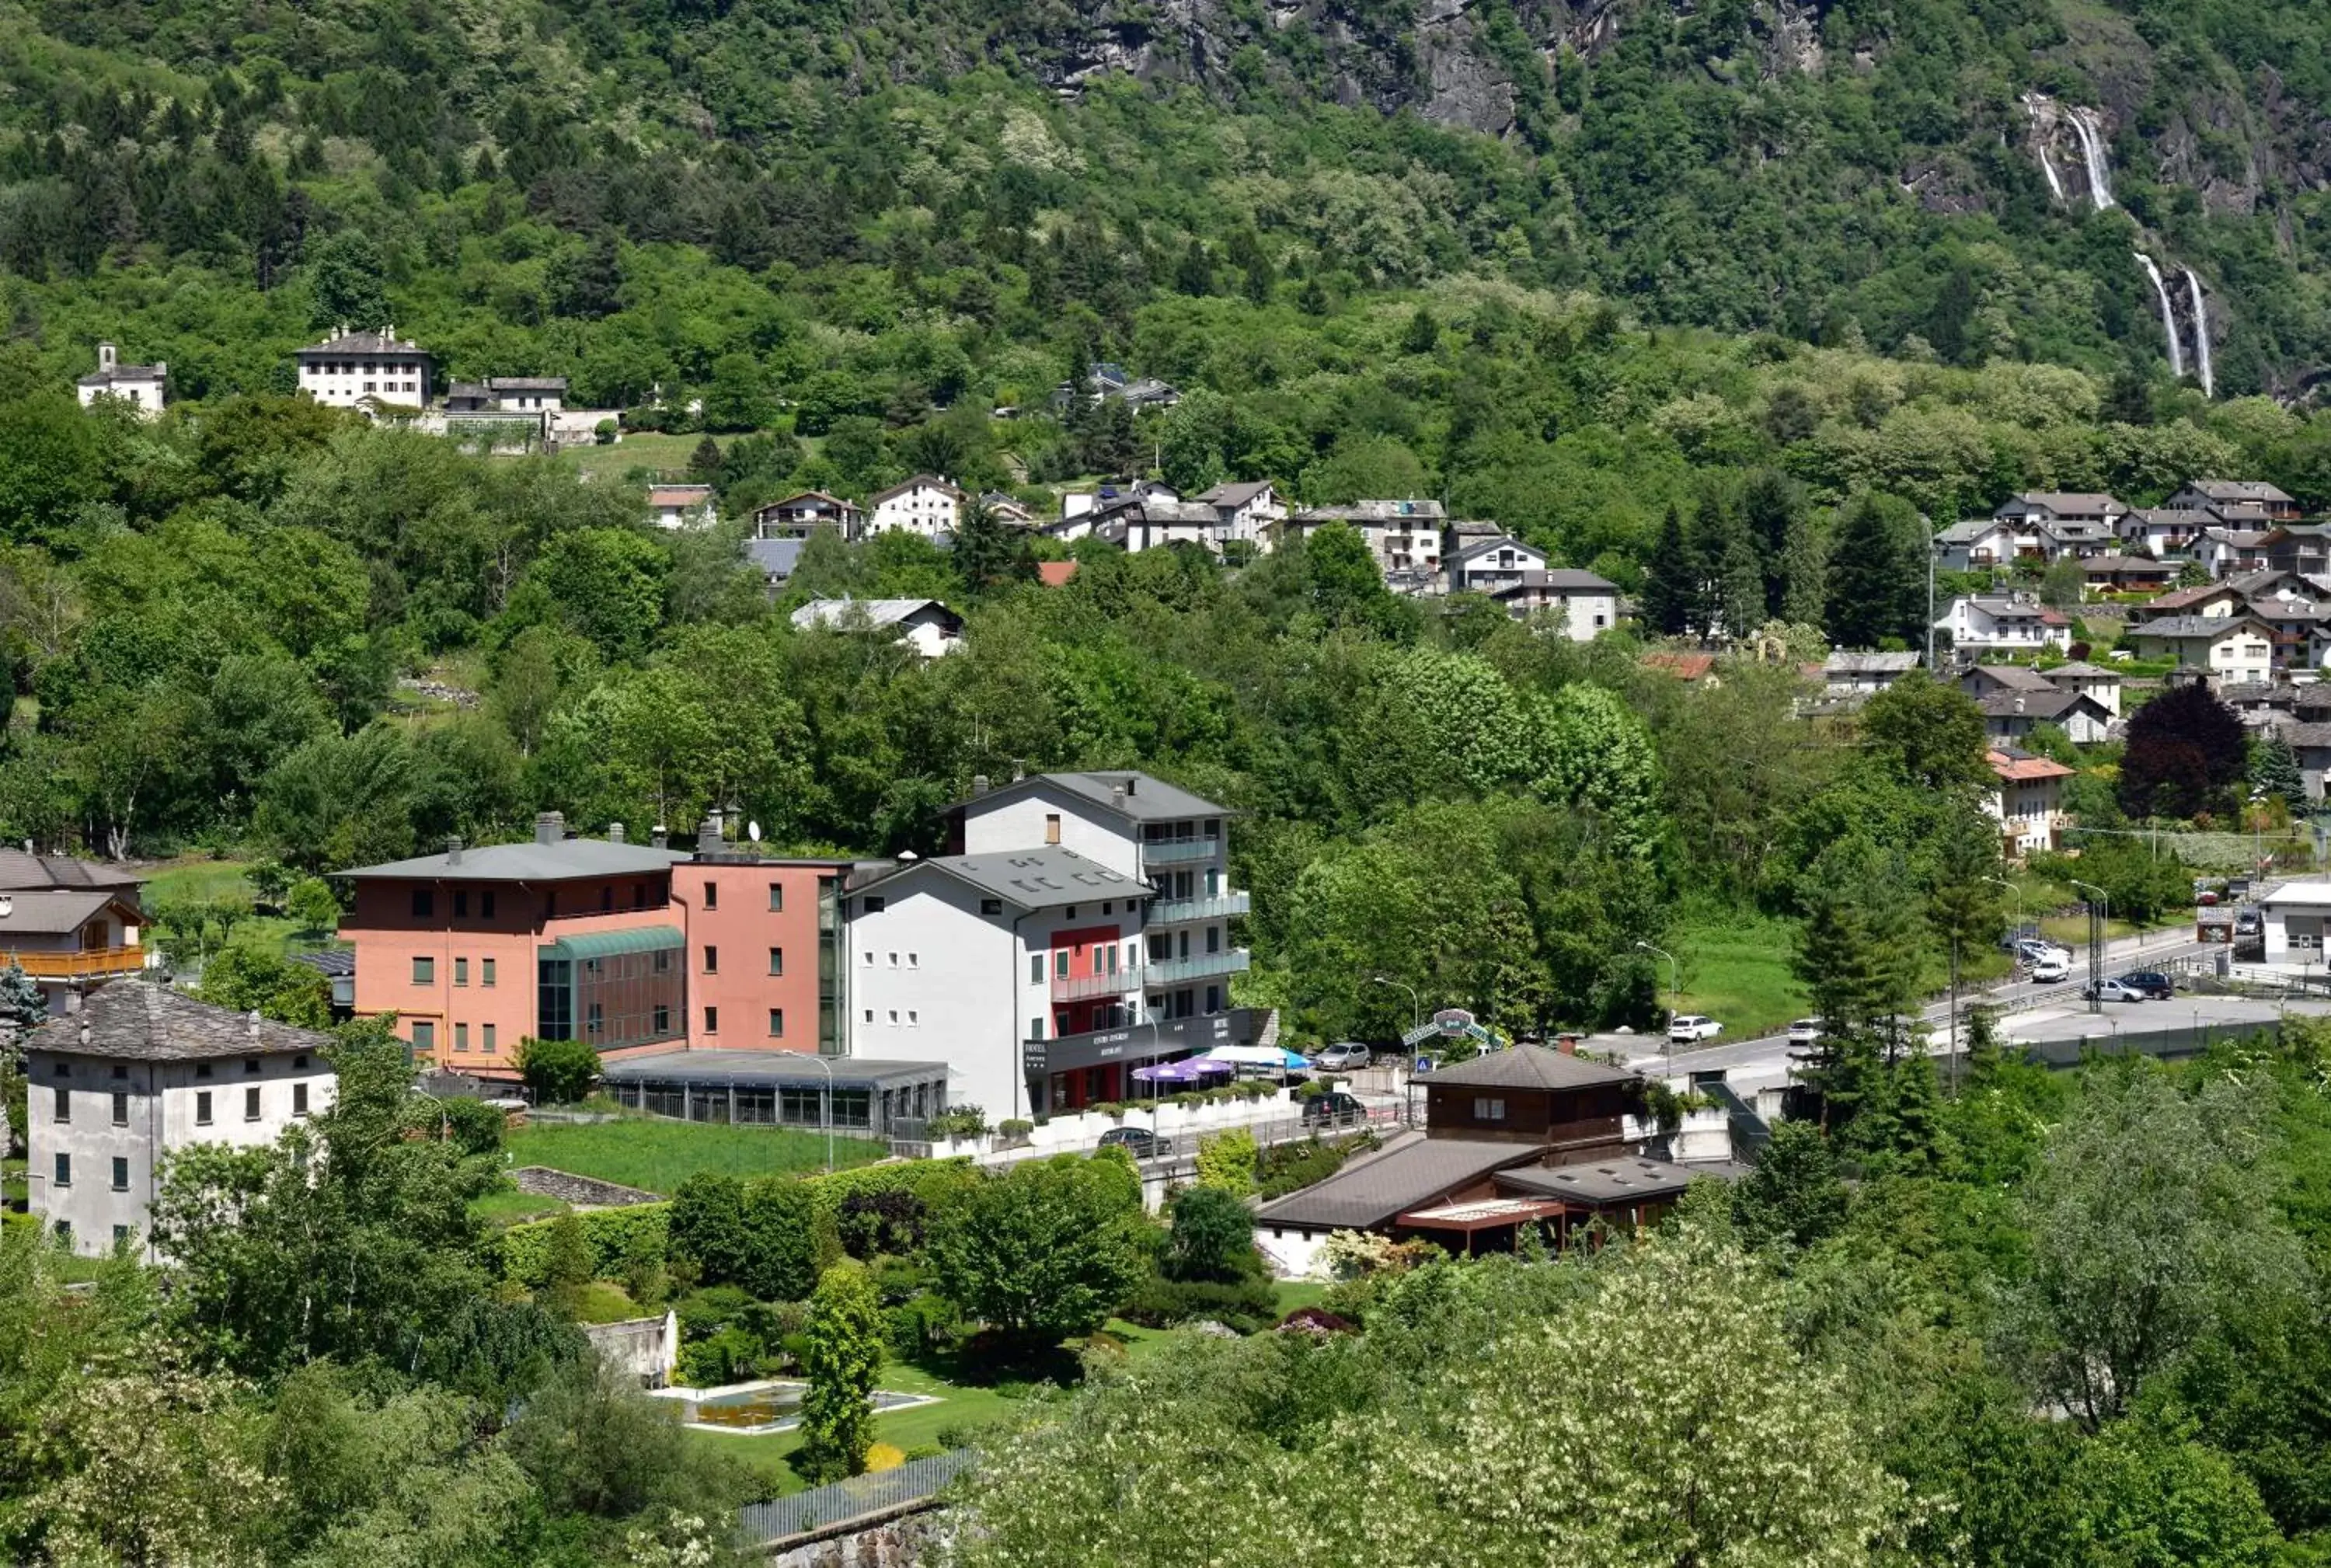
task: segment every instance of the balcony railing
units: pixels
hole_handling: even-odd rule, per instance
[[[1150,904],[1146,923],[1152,927],[1247,916],[1251,909],[1251,894],[1245,890],[1235,890],[1213,896],[1157,900]]]
[[[1127,966],[1112,973],[1053,977],[1051,982],[1051,999],[1055,1003],[1067,1003],[1122,995],[1140,990],[1144,983],[1144,971],[1137,966]]]
[[[1150,866],[1190,863],[1215,859],[1219,854],[1223,841],[1217,837],[1199,837],[1187,840],[1158,841],[1143,841],[1141,848],[1144,863]]]
[[[92,949],[34,951],[11,950],[0,956],[0,964],[14,962],[34,979],[75,980],[134,974],[145,968],[146,957],[140,946],[116,946]]]
[[[1250,954],[1243,948],[1170,960],[1150,960],[1139,976],[1143,984],[1152,989],[1245,972],[1250,966]]]

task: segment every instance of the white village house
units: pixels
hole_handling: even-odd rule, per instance
[[[815,599],[794,611],[790,622],[797,629],[821,628],[839,632],[861,628],[892,629],[897,639],[925,658],[937,657],[960,647],[964,630],[963,619],[939,601],[927,598],[855,599]]]
[[[910,532],[930,540],[953,536],[958,529],[965,495],[939,475],[922,473],[868,497],[864,528],[869,535],[890,532]]]
[[[385,405],[420,410],[429,403],[433,356],[409,339],[398,339],[392,325],[375,332],[354,332],[343,325],[330,338],[296,351],[298,390],[325,405],[347,408]]]
[[[2070,621],[2060,612],[2043,605],[2031,595],[2018,593],[2005,595],[1966,595],[1954,600],[1946,614],[1936,622],[1936,628],[1947,633],[1954,650],[1979,656],[1996,653],[2031,654],[2046,650],[2069,651],[2071,641]]]
[[[118,398],[130,404],[147,419],[159,415],[166,404],[167,362],[135,366],[119,361],[117,347],[109,341],[98,344],[96,371],[78,380],[77,399],[83,408],[90,406],[100,397]]]

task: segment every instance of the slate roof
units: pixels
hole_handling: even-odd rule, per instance
[[[1171,821],[1235,814],[1224,807],[1143,773],[1120,771],[1045,773],[1017,780],[967,801],[956,803],[950,810],[993,803],[1014,794],[1031,793],[1040,784],[1050,784],[1134,822]],[[1121,785],[1127,789],[1122,799],[1115,794]]]
[[[2119,672],[2083,661],[2077,661],[2059,666],[2046,672],[2046,678],[2052,682],[2069,679],[2107,679],[2117,682],[2124,679]]]
[[[663,870],[688,857],[686,852],[641,844],[578,837],[547,844],[535,841],[461,849],[458,861],[440,853],[343,870],[334,874],[361,879],[438,879],[469,882],[545,882]]]
[[[2108,494],[2084,492],[2023,492],[2011,498],[2009,505],[2022,503],[2027,506],[2040,506],[2060,515],[2069,513],[2090,513],[2126,510],[2116,499]]]
[[[1305,524],[1337,521],[1357,522],[1416,522],[1437,523],[1446,519],[1445,509],[1438,500],[1413,499],[1362,499],[1350,504],[1306,508],[1289,520]]]
[[[2283,738],[2295,748],[2319,748],[2331,747],[2331,723],[2301,723],[2285,727],[2280,732]]]
[[[893,626],[906,622],[928,607],[952,620],[959,619],[939,601],[927,598],[854,599],[816,599],[794,610],[790,622],[797,630],[813,627],[841,628],[852,618],[852,611],[862,611],[870,623],[874,627]]]
[[[1920,654],[1909,651],[1841,651],[1831,653],[1822,667],[1826,675],[1875,674],[1903,674],[1919,665]]]
[[[1965,518],[1942,529],[1935,536],[1938,544],[1971,545],[2000,532],[2012,530],[2005,519],[1996,518]]]
[[[330,1043],[330,1036],[211,1004],[147,980],[124,978],[94,987],[76,1012],[52,1019],[32,1030],[24,1041],[27,1050],[99,1056],[128,1060],[163,1061],[211,1060],[297,1052],[319,1053]]]
[[[2230,616],[2174,615],[2156,618],[2130,627],[2129,635],[2138,638],[2152,637],[2180,639],[2212,637],[2229,629],[2258,622],[2258,616],[2247,613]]]
[[[568,378],[557,376],[514,376],[510,377],[489,377],[486,385],[498,392],[552,392],[564,394],[568,386]]]
[[[1553,1167],[1530,1166],[1498,1172],[1495,1179],[1498,1188],[1533,1196],[1551,1197],[1599,1208],[1679,1194],[1696,1179],[1725,1179],[1740,1174],[1740,1166],[1694,1167],[1648,1158],[1632,1157]]]
[[[1503,1050],[1487,1052],[1463,1062],[1438,1069],[1418,1080],[1430,1088],[1441,1086],[1563,1090],[1641,1081],[1639,1075],[1630,1069],[1541,1046],[1524,1043]]]
[[[20,849],[0,849],[0,890],[33,890],[54,889],[110,889],[127,891],[138,888],[144,879],[125,869],[65,856],[37,855]]]
[[[2269,482],[2249,480],[2194,480],[2185,487],[2217,501],[2254,504],[2291,504],[2294,499]]]
[[[875,492],[868,497],[867,506],[870,509],[890,499],[907,494],[919,488],[928,488],[941,491],[959,503],[966,499],[963,492],[941,477],[926,472],[918,473],[897,484]]]
[[[1214,507],[1234,509],[1247,505],[1271,488],[1269,480],[1261,481],[1234,481],[1217,484],[1193,499]]]
[[[343,354],[397,354],[427,355],[414,341],[395,337],[392,329],[376,332],[339,332],[318,344],[297,349],[295,357]]]
[[[88,919],[125,895],[111,889],[94,889],[71,890],[39,890],[0,893],[0,950],[5,949],[13,935],[55,936],[77,931]]]
[[[1365,1229],[1385,1223],[1402,1212],[1427,1205],[1507,1165],[1520,1164],[1539,1157],[1540,1150],[1521,1143],[1424,1137],[1354,1161],[1317,1184],[1261,1206],[1255,1214],[1258,1226],[1315,1229]]]
[[[747,559],[771,581],[781,582],[791,576],[798,563],[798,557],[808,541],[793,538],[762,539],[755,538],[744,542]]]
[[[117,362],[111,369],[102,369],[78,378],[77,385],[81,386],[110,386],[118,381],[145,381],[165,379],[166,375],[166,365],[135,365]]]
[[[1616,585],[1591,572],[1574,568],[1543,570],[1524,570],[1517,580],[1492,591],[1491,597],[1505,597],[1533,590],[1568,594],[1616,594]]]
[[[2038,719],[2053,719],[2082,704],[2095,706],[2094,699],[2079,693],[2049,686],[2043,690],[2003,690],[1988,693],[1977,700],[1979,708],[1988,717],[2029,717]]]
[[[2000,690],[2040,692],[2053,689],[2053,684],[2046,675],[2027,666],[2015,664],[1974,665],[1968,671],[1966,679],[1979,679]]]
[[[1005,852],[928,858],[903,864],[897,870],[852,889],[853,894],[877,891],[918,871],[929,870],[949,876],[1020,909],[1032,911],[1090,902],[1106,898],[1145,898],[1154,891],[1146,885],[1059,845]]]

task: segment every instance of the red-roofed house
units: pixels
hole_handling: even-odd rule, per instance
[[[674,530],[695,526],[709,526],[716,518],[716,507],[713,487],[708,484],[652,484],[648,490],[649,518],[662,529]]]
[[[1984,798],[1984,809],[2002,825],[2003,853],[2016,861],[2031,853],[2056,850],[2068,820],[2063,804],[2064,781],[2074,775],[2076,770],[2046,757],[2032,755],[2003,745],[1991,749],[1985,757],[1996,782],[1993,789]]]
[[[1037,563],[1037,571],[1040,581],[1047,587],[1058,588],[1065,586],[1076,574],[1080,563],[1074,560],[1042,561]]]
[[[1688,683],[1707,679],[1712,684],[1718,684],[1712,673],[1717,658],[1714,653],[1671,651],[1655,651],[1642,655],[1641,661],[1646,667],[1665,671]]]

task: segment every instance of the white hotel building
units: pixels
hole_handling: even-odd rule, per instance
[[[994,1121],[1127,1098],[1129,1069],[1223,1043],[1249,1043],[1267,1013],[1230,1007],[1230,977],[1248,967],[1249,954],[1232,941],[1230,921],[1249,912],[1249,895],[1229,888],[1223,808],[1144,774],[1115,772],[1039,774],[975,794],[950,811],[954,853],[902,865],[850,890],[851,1055],[884,1060],[947,1061],[950,1105],[979,1105]]]

